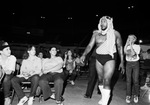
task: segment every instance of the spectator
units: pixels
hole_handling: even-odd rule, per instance
[[[134,102],[137,103],[138,103],[139,89],[139,61],[140,57],[139,59],[140,50],[140,48],[141,50],[140,45],[135,44],[135,43],[137,39],[138,38],[134,35],[129,35],[124,48],[124,52],[126,56],[126,80],[127,84],[126,82],[127,87],[126,92],[126,103],[130,103],[131,101],[132,92],[133,94]],[[132,79],[133,81],[133,93],[132,90]]]
[[[69,82],[73,85],[75,85],[75,82],[74,82],[77,75],[77,71],[75,70],[76,66],[76,64],[75,60],[76,60],[73,55],[73,53],[69,48],[66,53],[65,51],[65,57],[64,61],[65,67],[64,71],[66,76],[66,79],[69,79]]]
[[[28,105],[32,105],[33,104],[33,100],[38,86],[39,80],[39,76],[41,73],[41,59],[36,56],[36,47],[32,45],[30,47],[29,45],[26,51],[26,56],[24,56],[20,70],[20,74],[13,78],[12,79],[11,81],[17,95],[19,99],[19,103],[16,105],[21,105],[25,104],[26,101],[28,101]],[[30,94],[28,99],[27,95],[26,97],[25,94],[22,89],[21,84],[21,83],[25,81],[30,81],[31,83],[31,89]]]
[[[7,42],[3,41],[1,41],[0,44],[0,69],[2,74],[1,75],[2,85],[3,87],[5,100],[4,105],[10,105],[11,101],[10,96],[10,90],[12,85],[11,84],[11,80],[13,76],[13,74],[15,71],[16,62],[16,58],[13,54],[12,56],[11,53],[10,47]]]
[[[64,78],[63,67],[64,63],[62,58],[59,56],[57,56],[57,49],[54,47],[52,47],[49,52],[50,54],[50,58],[48,58],[44,59],[43,64],[43,69],[42,67],[43,73],[43,74],[40,79],[39,83],[39,87],[40,86],[43,93],[43,96],[45,101],[50,98],[56,100],[56,104],[58,105],[62,105],[63,103],[62,96],[63,88]],[[54,82],[54,84],[55,94],[52,93],[51,88],[49,85],[49,82]]]

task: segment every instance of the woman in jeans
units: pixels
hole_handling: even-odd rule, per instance
[[[28,105],[32,105],[33,104],[33,100],[38,86],[39,80],[39,76],[41,73],[41,59],[35,55],[36,53],[36,47],[32,45],[30,47],[29,45],[26,51],[26,57],[24,56],[20,70],[20,74],[13,78],[12,79],[11,81],[14,89],[19,99],[19,103],[16,105],[22,105],[26,103],[26,101],[28,101]],[[31,82],[31,89],[30,94],[28,99],[27,95],[26,97],[25,94],[22,89],[21,83],[27,81]]]
[[[124,48],[124,52],[126,56],[126,79],[127,83],[126,98],[126,103],[130,103],[131,101],[132,92],[133,94],[134,102],[137,103],[138,103],[139,89],[139,61],[140,57],[139,59],[140,49],[140,45],[135,44],[136,39],[137,39],[135,35],[129,35]],[[131,91],[132,89],[132,79],[133,81],[133,92]],[[133,76],[133,80],[132,78]]]
[[[70,81],[71,85],[75,85],[75,82],[74,82],[77,75],[76,66],[76,61],[74,60],[76,60],[73,55],[73,53],[71,49],[68,49],[66,53],[65,51],[64,65],[65,63],[65,69],[64,69],[66,81],[69,77],[69,83]]]
[[[54,47],[52,47],[49,52],[50,54],[50,58],[47,58],[43,60],[43,69],[42,67],[43,74],[40,78],[39,85],[40,86],[43,93],[43,96],[45,101],[51,98],[52,99],[56,100],[56,104],[59,105],[63,105],[62,99],[61,95],[62,96],[63,89],[64,83],[64,78],[63,67],[64,63],[62,58],[59,56],[57,56],[57,49]],[[52,93],[51,88],[49,84],[49,82],[54,82],[54,84],[55,94]]]

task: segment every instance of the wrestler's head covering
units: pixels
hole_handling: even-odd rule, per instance
[[[107,47],[109,54],[113,57],[115,42],[115,37],[113,23],[113,18],[112,18],[108,16],[104,16],[101,18],[100,19],[98,26],[98,32],[104,35],[106,34],[107,35],[107,39],[106,42],[107,40],[106,44],[107,42]],[[104,30],[102,30],[101,25],[102,18],[103,19],[105,19],[107,23],[107,28]]]
[[[2,40],[1,42],[0,40],[0,50],[1,52],[4,48],[9,47],[9,44],[6,42]]]
[[[100,18],[98,26],[98,30],[101,34],[105,34],[109,31],[113,29],[113,18],[112,18],[108,16],[102,16],[104,17]],[[101,25],[103,23],[101,23],[103,19],[105,19],[107,23],[107,28],[104,30],[102,30]]]

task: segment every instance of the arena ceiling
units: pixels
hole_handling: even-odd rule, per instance
[[[107,15],[113,17],[113,20],[115,29],[119,31],[125,41],[128,34],[136,34],[140,40],[140,37],[144,39],[149,37],[149,24],[150,22],[148,16],[148,12],[149,8],[147,5],[147,3],[139,0],[100,0],[94,0],[90,1],[84,0],[45,0],[34,1],[28,0],[13,0],[9,2],[7,1],[3,1],[0,8],[1,10],[0,24],[2,36],[4,38],[11,41],[19,41],[23,43],[28,42],[33,42],[42,43],[40,42],[56,43],[64,45],[72,45],[85,46],[89,41],[93,30],[97,29],[97,25],[99,20],[101,16]]]

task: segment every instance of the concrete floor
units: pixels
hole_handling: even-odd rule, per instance
[[[75,81],[75,86],[71,86],[71,84],[68,84],[65,90],[64,96],[63,97],[65,98],[64,105],[98,105],[98,102],[101,97],[102,96],[97,94],[97,90],[96,86],[95,89],[93,93],[93,95],[91,99],[87,99],[82,96],[85,94],[87,83],[87,79],[79,78]],[[114,79],[112,80],[117,82],[114,82],[114,86],[112,94],[112,99],[111,97],[110,104],[108,105],[127,105],[125,102],[126,90],[126,82],[124,81],[119,77],[119,79],[115,78],[112,78]],[[127,104],[130,105],[150,105],[150,101],[148,99],[148,94],[150,94],[148,91],[144,96],[145,97],[140,97],[139,99],[139,103],[135,104],[133,101],[131,104]],[[55,101],[53,100],[42,101],[42,103],[39,102],[37,97],[36,99],[35,97],[34,105],[56,105]],[[17,97],[16,95],[13,101],[12,105],[16,105],[17,103]],[[144,90],[143,92],[142,90],[140,94],[143,94]],[[28,103],[24,104],[27,105],[27,104]]]

